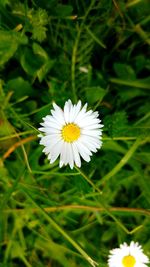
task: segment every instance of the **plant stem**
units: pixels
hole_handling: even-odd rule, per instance
[[[115,167],[108,173],[99,181],[98,180],[97,186],[98,186],[107,181],[112,177],[118,173],[121,169],[128,161],[132,156],[138,147],[141,143],[141,139],[139,138],[138,138],[131,147],[125,155]]]
[[[79,172],[77,173],[81,174],[82,177],[92,186],[94,190],[101,194],[102,194],[102,191],[90,180],[86,174],[81,171],[81,169],[79,169],[79,168],[75,166],[75,169]]]
[[[77,102],[76,88],[75,81],[76,63],[77,54],[78,50],[78,47],[81,35],[85,22],[86,19],[95,2],[95,0],[92,0],[84,16],[80,26],[78,29],[77,35],[75,41],[73,48],[72,55],[72,59],[71,72],[72,88],[73,97],[75,102]]]
[[[93,206],[79,205],[64,205],[62,206],[58,206],[48,207],[42,208],[47,212],[58,212],[62,210],[80,210],[92,212],[98,212],[105,213],[105,209],[102,207]],[[111,207],[110,206],[109,211],[114,213],[116,214],[121,213],[118,215],[125,214],[125,217],[129,212],[129,216],[133,216],[137,214],[146,216],[150,217],[150,210],[143,209],[141,208],[137,208],[119,207]],[[6,209],[2,212],[7,213],[11,213],[15,212],[17,213],[21,213],[25,212],[25,210],[21,208],[22,209],[15,208],[17,209]],[[36,208],[30,208],[29,210],[33,211],[32,212],[32,213],[36,213],[40,210]]]

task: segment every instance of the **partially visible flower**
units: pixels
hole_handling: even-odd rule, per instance
[[[148,258],[143,252],[143,250],[141,246],[136,242],[132,241],[129,246],[125,243],[124,243],[120,245],[120,248],[116,248],[110,251],[110,253],[108,261],[108,266],[111,267],[144,267],[148,266],[145,264],[149,263],[149,259]]]
[[[45,146],[43,152],[48,155],[48,160],[49,158],[51,164],[60,156],[60,160],[59,165],[61,167],[65,165],[69,164],[71,169],[74,167],[74,164],[79,167],[81,167],[81,161],[80,157],[82,157],[85,161],[89,162],[93,152],[97,152],[97,149],[101,148],[102,143],[101,138],[103,125],[99,123],[102,121],[97,117],[99,116],[98,112],[94,112],[91,110],[87,111],[87,103],[82,107],[80,99],[77,104],[73,105],[70,99],[65,103],[63,111],[57,104],[53,103],[53,109],[51,110],[51,114],[43,118],[44,123],[41,123],[42,127],[38,129],[43,132],[44,132],[44,136],[39,135],[41,136],[40,144]]]

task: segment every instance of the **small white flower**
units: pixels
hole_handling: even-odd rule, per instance
[[[144,267],[148,266],[145,264],[149,263],[149,259],[148,258],[143,252],[143,250],[141,246],[136,242],[132,241],[129,246],[125,243],[124,243],[120,245],[120,248],[116,248],[110,251],[110,253],[108,261],[108,266],[111,267]]]
[[[91,110],[87,111],[87,103],[82,108],[80,99],[77,104],[73,105],[70,99],[65,103],[63,111],[57,104],[53,103],[53,109],[51,110],[51,114],[43,118],[44,123],[41,123],[42,127],[38,129],[43,132],[44,132],[44,136],[38,136],[41,137],[40,144],[45,146],[43,152],[48,155],[48,160],[49,158],[51,164],[60,156],[60,160],[59,167],[69,164],[71,169],[74,167],[74,164],[79,167],[81,167],[81,161],[80,157],[82,157],[85,161],[89,162],[91,157],[92,153],[97,151],[101,147],[102,143],[101,138],[103,125],[99,123],[102,121],[97,117],[99,116],[98,112],[94,112]]]

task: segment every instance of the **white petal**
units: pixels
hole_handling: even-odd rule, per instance
[[[47,135],[41,138],[40,143],[41,144],[45,146],[52,146],[56,144],[58,141],[59,143],[60,137],[60,136],[55,134],[53,135]]]
[[[83,135],[79,138],[81,138],[82,142],[87,143],[85,144],[89,143],[94,146],[96,147],[94,148],[100,148],[101,144],[102,143],[100,139],[92,136]]]
[[[101,128],[100,124],[100,120],[98,119],[91,119],[87,117],[83,118],[80,122],[79,120],[78,125],[82,128],[87,128],[91,126],[95,126],[97,128]]]
[[[57,121],[58,119],[59,124],[60,122],[62,126],[63,123],[63,126],[65,121],[64,116],[64,112],[63,111],[57,104],[53,103],[54,110],[51,111],[52,114]],[[68,101],[69,103],[69,100]]]
[[[81,101],[79,100],[76,106],[75,104],[73,107],[72,113],[70,117],[71,121],[69,122],[75,122],[75,120],[77,116],[80,111],[81,107]]]
[[[97,152],[97,147],[95,145],[88,141],[88,137],[87,140],[84,138],[81,139],[80,137],[80,140],[84,146],[88,148],[89,150],[93,152]]]
[[[98,137],[102,135],[102,131],[100,130],[89,130],[83,129],[82,132],[83,136],[84,134],[87,135],[95,137]]]
[[[92,125],[84,126],[84,129],[89,130],[100,129],[100,124],[90,124]],[[103,127],[103,126],[102,125],[102,127]]]
[[[77,105],[72,105],[70,108],[70,112],[69,123],[73,123],[75,118],[79,112],[81,108],[81,101],[78,101]]]
[[[72,144],[72,148],[74,156],[74,159],[76,166],[80,168],[81,166],[81,161],[80,157],[76,144],[76,142],[73,142]]]
[[[53,123],[57,124],[58,126],[62,125],[62,121],[61,123],[54,118],[53,116],[49,115],[47,115],[44,119],[43,117],[44,122]],[[64,121],[64,120],[63,119],[63,121]]]
[[[64,114],[65,122],[68,123],[69,123],[70,117],[70,110],[72,106],[72,104],[71,100],[69,100],[65,103],[64,110]]]
[[[52,150],[51,148],[51,154],[50,152],[51,156],[50,163],[52,163],[57,159],[61,152],[63,144],[63,142],[61,139],[55,146],[55,148],[54,146]]]
[[[84,121],[86,119],[91,119],[89,120],[95,119],[95,115],[94,117],[92,110],[86,111],[86,109],[85,109],[81,108],[83,109],[78,113],[78,115],[75,120],[75,124],[76,122],[77,124]]]
[[[61,131],[55,128],[48,127],[42,128],[44,127],[40,128],[39,129],[39,130],[45,132],[47,135],[52,134],[61,134]]]
[[[66,144],[68,143],[64,142],[63,143],[62,148],[60,156],[60,166],[61,168],[64,164],[65,166],[65,164],[67,160],[67,148]]]
[[[42,123],[39,124],[44,127],[49,127],[57,129],[61,130],[60,129],[62,128],[62,124],[61,124],[57,122],[55,121],[57,120],[52,119],[54,120],[48,121],[50,120],[46,120]]]
[[[84,160],[88,162],[90,161],[90,157],[89,154],[87,154],[82,145],[77,141],[76,144],[77,148],[79,152],[79,153]]]
[[[59,164],[59,166],[61,169],[64,164],[64,162],[60,159]]]
[[[55,111],[59,112],[63,114],[63,110],[54,102],[53,104],[54,110],[57,110]]]
[[[80,122],[86,115],[86,111],[87,105],[86,103],[76,117],[74,121],[74,123],[78,124],[78,122]]]
[[[71,169],[73,169],[74,163],[74,159],[73,155],[72,146],[70,143],[67,143],[67,148],[68,158],[68,162],[66,163],[69,163]]]

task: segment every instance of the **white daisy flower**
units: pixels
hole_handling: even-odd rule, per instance
[[[79,167],[81,167],[81,156],[85,161],[89,162],[93,152],[97,152],[97,149],[101,148],[102,143],[101,138],[103,125],[99,123],[102,121],[97,117],[99,116],[98,112],[94,112],[91,110],[87,111],[87,103],[82,108],[80,99],[77,104],[73,105],[70,99],[65,103],[63,111],[57,104],[53,103],[53,109],[51,110],[51,114],[43,118],[44,123],[41,123],[41,128],[38,129],[43,132],[44,132],[44,136],[39,135],[41,136],[40,144],[45,146],[43,152],[48,155],[48,160],[49,158],[51,164],[60,156],[60,160],[59,167],[69,164],[71,169],[74,167],[74,164]]]
[[[144,267],[148,266],[145,264],[149,263],[149,259],[148,258],[143,252],[143,250],[141,246],[136,242],[132,241],[129,246],[125,243],[124,243],[120,245],[120,248],[116,248],[110,251],[110,253],[108,261],[108,266],[111,267]]]

